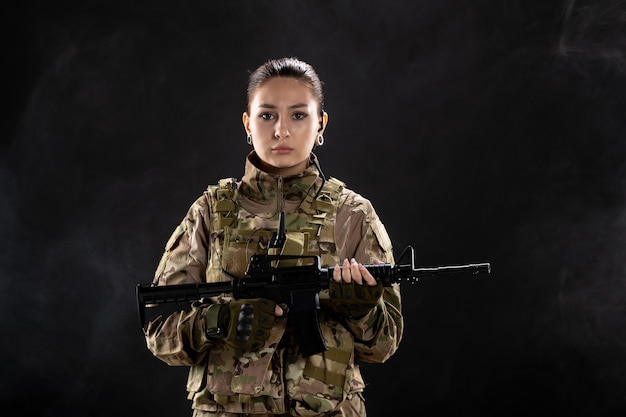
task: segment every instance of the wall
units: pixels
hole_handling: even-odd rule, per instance
[[[186,369],[167,367],[146,350],[135,308],[135,284],[149,282],[171,231],[206,185],[226,176],[240,176],[248,147],[241,124],[247,73],[268,58],[290,55],[313,63],[326,85],[326,110],[330,115],[325,145],[318,152],[325,174],[338,177],[373,201],[389,232],[397,252],[412,244],[419,267],[491,261],[492,275],[448,278],[403,285],[406,334],[398,353],[383,365],[364,365],[370,416],[389,415],[390,411],[443,416],[530,415],[541,409],[560,415],[622,415],[626,409],[626,357],[624,260],[625,218],[626,1],[529,1],[487,2],[406,0],[390,2],[231,1],[195,2],[95,1],[14,6],[5,13],[5,89],[0,166],[0,325],[3,333],[0,399],[18,415],[148,415],[152,416],[191,415],[184,388]]]

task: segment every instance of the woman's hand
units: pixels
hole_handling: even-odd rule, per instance
[[[364,316],[373,308],[377,305],[383,294],[383,288],[382,283],[378,282],[364,266],[353,258],[349,261],[346,257],[343,262],[341,267],[337,264],[333,270],[333,278],[329,285],[329,294],[332,307],[336,312],[343,313],[356,318]],[[379,264],[383,262],[376,259],[372,259],[374,264]]]

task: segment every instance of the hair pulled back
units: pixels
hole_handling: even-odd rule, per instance
[[[251,101],[255,90],[263,83],[275,77],[289,77],[297,79],[307,85],[311,90],[314,96],[318,101],[320,113],[323,113],[323,84],[313,67],[307,63],[294,57],[286,57],[282,58],[270,60],[260,66],[250,74],[248,81],[247,94],[247,98],[248,106]]]

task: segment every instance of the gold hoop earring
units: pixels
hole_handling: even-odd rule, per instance
[[[248,145],[252,145],[252,139],[251,135],[247,135],[246,141]]]
[[[322,146],[324,143],[324,139],[323,134],[322,136],[321,134],[317,136],[316,144],[319,146]]]

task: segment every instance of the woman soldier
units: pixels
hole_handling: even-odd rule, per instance
[[[194,301],[191,311],[181,311],[149,321],[144,327],[147,346],[154,355],[169,365],[190,367],[187,388],[195,417],[274,416],[366,416],[363,395],[364,383],[357,361],[383,363],[396,352],[402,336],[403,322],[399,284],[383,288],[362,263],[393,263],[392,245],[385,229],[369,200],[349,189],[338,179],[324,177],[313,149],[324,144],[324,134],[329,115],[324,112],[322,82],[309,64],[295,58],[283,58],[266,62],[250,74],[247,92],[247,108],[242,118],[248,142],[253,148],[246,158],[242,179],[226,178],[211,186],[194,202],[168,242],[154,278],[155,286],[223,281],[245,277],[251,255],[277,251],[282,255],[318,255],[323,267],[333,267],[329,289],[320,292],[317,314],[325,348],[320,351],[299,343],[297,333],[311,329],[289,319],[288,306],[260,298],[238,300],[227,294]],[[279,245],[272,244],[282,217],[286,230]]]

